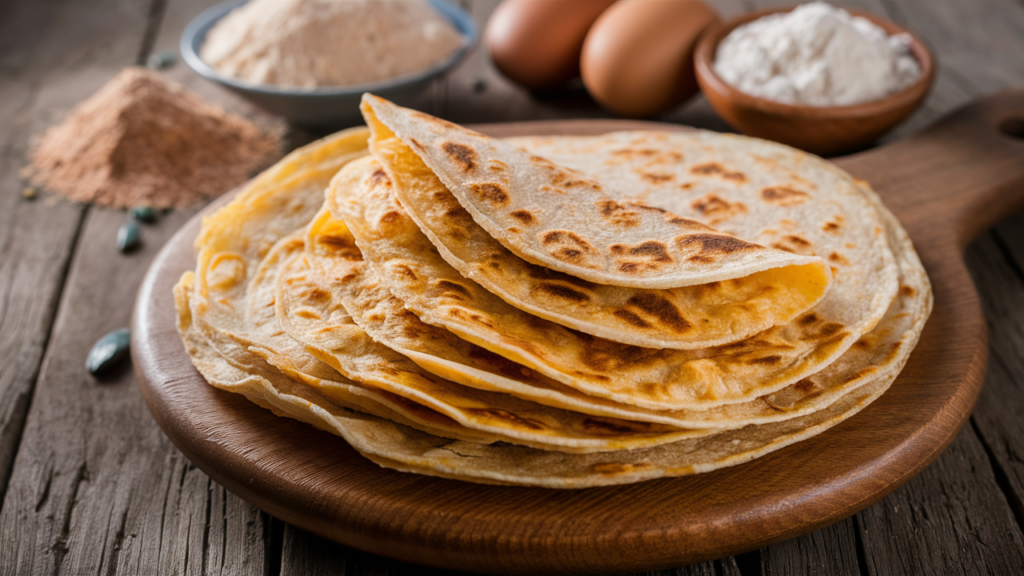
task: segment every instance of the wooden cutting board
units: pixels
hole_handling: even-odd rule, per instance
[[[155,259],[140,289],[133,319],[132,352],[140,387],[157,421],[181,451],[212,478],[254,505],[287,522],[354,547],[414,563],[481,572],[631,571],[669,567],[731,555],[796,536],[845,518],[875,502],[921,471],[950,443],[970,413],[984,378],[988,340],[978,296],[962,262],[964,247],[979,232],[1024,206],[1024,89],[988,97],[954,113],[921,134],[836,162],[853,174],[870,182],[906,227],[934,284],[935,307],[918,346],[892,388],[869,408],[829,431],[746,464],[700,475],[621,486],[570,491],[477,485],[380,469],[349,447],[343,440],[293,420],[279,418],[238,396],[209,387],[193,367],[177,335],[171,290],[181,273],[196,264],[192,245],[202,213],[183,227]],[[521,123],[479,127],[494,136],[588,134],[635,128],[679,129],[675,126],[621,121],[593,120]]]

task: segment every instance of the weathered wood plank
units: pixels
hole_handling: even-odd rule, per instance
[[[143,248],[127,257],[117,254],[113,236],[126,215],[120,211],[93,208],[88,213],[61,305],[0,520],[0,534],[5,534],[1,565],[13,573],[137,573],[149,571],[173,573],[239,572],[263,572],[263,527],[259,511],[211,493],[210,480],[184,460],[151,418],[128,368],[98,382],[85,372],[82,360],[96,338],[111,329],[128,325],[135,290],[153,254],[195,210],[179,211],[144,229]]]
[[[994,575],[1019,573],[1024,565],[1024,539],[998,487],[983,447],[972,429],[966,426],[946,451],[927,469],[881,502],[858,514],[869,574],[930,574],[965,573]]]
[[[12,573],[178,573],[264,573],[270,568],[265,561],[265,515],[230,495],[186,461],[157,427],[126,368],[102,381],[93,380],[84,370],[83,359],[96,338],[111,329],[128,324],[134,294],[149,261],[166,239],[196,211],[176,211],[143,230],[143,248],[128,256],[118,255],[113,238],[125,212],[92,208],[85,219],[24,435],[0,519],[3,546],[0,550],[0,570]],[[148,17],[148,5],[126,1],[118,5],[82,3],[66,16],[74,21],[59,21],[66,36],[82,35],[83,46],[68,55],[80,60],[82,52],[104,54],[104,65],[53,77],[55,85],[67,87],[70,75],[88,89],[60,93],[61,98],[79,101],[138,56]],[[117,55],[105,45],[107,39],[116,39]],[[97,29],[87,36],[81,31],[90,24]]]
[[[48,197],[29,202],[22,198],[23,183],[18,172],[25,165],[31,139],[62,117],[79,100],[90,95],[122,66],[135,60],[146,18],[145,6],[126,1],[98,4],[79,2],[25,2],[0,4],[0,142],[4,143],[0,153],[0,495],[2,499],[19,442],[63,282],[83,212],[82,206],[64,202],[50,202]]]
[[[1024,311],[1020,310],[1024,298],[1024,281],[1018,261],[1015,266],[1006,262],[1006,257],[1015,258],[1024,247],[1024,243],[1012,242],[1009,256],[997,244],[995,234],[988,234],[973,245],[968,252],[968,266],[982,295],[989,326],[991,353],[986,383],[972,418],[973,423],[989,457],[994,463],[996,477],[1015,516],[1019,528],[1024,529],[1024,453],[1021,448],[1024,444]],[[1018,240],[1019,230],[1012,228],[1022,220],[1019,214],[1002,229],[1011,231],[1013,240]]]

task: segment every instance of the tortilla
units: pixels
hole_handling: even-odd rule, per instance
[[[486,433],[507,442],[569,452],[584,452],[618,450],[652,445],[709,434],[714,430],[684,430],[664,425],[593,416],[534,403],[508,395],[461,386],[428,372],[401,354],[374,341],[351,318],[345,308],[345,292],[341,287],[361,274],[363,265],[351,239],[333,235],[329,241],[317,244],[331,255],[297,252],[289,258],[277,282],[276,297],[264,299],[275,312],[281,329],[305,346],[306,350],[347,377],[366,386],[386,391],[420,404],[448,417],[466,428]]]
[[[330,188],[363,255],[396,297],[425,323],[448,329],[462,338],[586,394],[619,403],[653,410],[706,409],[731,403],[746,402],[781,389],[821,370],[851,346],[863,333],[811,311],[786,326],[775,327],[739,342],[698,350],[662,350],[624,345],[576,332],[516,309],[447,265],[399,203],[385,174],[365,168],[373,161],[365,159],[340,170]]]
[[[778,267],[815,263],[815,258],[764,248],[696,222],[635,201],[621,202],[625,192],[607,189],[607,185],[505,143],[432,116],[401,107],[366,93],[361,108],[377,142],[395,136],[410,147],[447,187],[480,226],[507,249],[525,261],[596,283],[639,288],[671,288],[738,278]]]
[[[772,268],[743,277],[671,289],[654,290],[597,284],[527,262],[511,252],[479,226],[441,181],[405,143],[394,137],[383,138],[377,129],[370,140],[374,158],[382,164],[403,207],[450,265],[508,303],[528,313],[592,335],[622,343],[655,348],[693,349],[722,344],[746,338],[773,326],[788,323],[822,299],[831,281],[831,271],[823,260]],[[704,249],[727,248],[724,238],[708,236]]]
[[[193,329],[187,314],[190,276],[186,274],[176,291],[176,296],[187,300],[179,307],[179,329],[193,362],[209,383],[219,388],[242,394],[258,405],[279,415],[293,418],[342,437],[360,453],[380,465],[405,471],[483,483],[508,484],[557,488],[580,488],[630,483],[657,478],[698,473],[743,463],[821,432],[856,414],[888,388],[896,374],[876,379],[823,410],[804,417],[761,426],[753,426],[699,439],[685,440],[652,448],[590,454],[565,454],[501,444],[491,445],[447,439],[332,403],[313,389],[286,378],[272,380],[234,367]]]

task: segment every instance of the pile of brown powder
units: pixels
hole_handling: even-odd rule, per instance
[[[126,68],[94,95],[74,108],[64,123],[48,129],[31,153],[31,164],[21,173],[36,184],[58,192],[73,200],[115,207],[150,205],[158,208],[186,206],[220,194],[244,182],[257,170],[266,166],[280,155],[277,139],[264,133],[249,121],[204,102],[178,84],[165,80],[156,72],[140,67]]]

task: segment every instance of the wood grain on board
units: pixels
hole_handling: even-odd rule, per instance
[[[28,141],[142,52],[150,3],[107,2],[97,11],[92,2],[0,2],[0,137],[5,145],[0,160],[0,459],[0,496],[5,473],[4,450],[74,443],[85,435],[93,445],[139,432],[135,419],[152,424],[148,414],[104,409],[102,398],[66,413],[76,421],[50,428],[21,425],[32,397],[31,420],[41,412],[53,414],[67,388],[52,384],[66,374],[49,366],[80,366],[83,352],[67,343],[75,338],[91,344],[89,336],[57,338],[69,326],[85,329],[78,321],[51,328],[59,298],[62,317],[84,301],[64,278],[73,252],[76,270],[100,247],[86,247],[76,234],[83,211],[72,205],[22,202],[17,176]],[[787,574],[833,572],[871,574],[911,573],[911,567],[929,567],[940,573],[978,573],[1008,566],[1021,571],[1019,540],[1023,516],[1024,455],[1018,447],[1024,445],[1024,327],[1024,218],[1019,216],[988,234],[968,251],[968,265],[978,282],[992,333],[989,377],[971,423],[947,452],[909,484],[848,520],[762,550],[659,574]],[[330,543],[294,527],[285,529],[193,468],[168,442],[146,445],[163,456],[135,461],[125,446],[137,440],[124,440],[115,447],[124,457],[118,491],[90,489],[86,476],[69,504],[64,469],[79,470],[58,461],[74,450],[52,451],[56,473],[48,492],[41,484],[37,496],[56,492],[66,509],[47,505],[47,499],[6,498],[0,520],[0,574],[12,569],[13,552],[61,555],[62,562],[13,564],[40,572],[64,572],[96,564],[83,558],[104,557],[105,573],[140,573],[160,565],[166,571],[241,573],[417,573],[417,568]],[[883,142],[908,135],[969,100],[1001,88],[1023,85],[1024,10],[1019,2],[933,2],[879,1],[852,4],[887,16],[926,38],[940,61],[938,80],[924,106]],[[461,122],[607,116],[581,93],[532,96],[502,79],[479,50],[448,79],[435,84],[429,111]],[[130,517],[161,515],[174,521],[145,523],[144,537],[129,530],[122,538],[145,541],[122,553],[118,532],[100,541],[100,528],[121,510],[97,502],[153,492],[152,498],[132,501]],[[152,49],[174,49],[183,24],[213,1],[152,1],[163,15]],[[165,73],[208,98],[270,125],[275,122],[179,65]],[[699,97],[660,119],[717,129],[726,128]],[[465,2],[481,26],[496,2]],[[761,2],[715,3],[725,15],[763,6]],[[60,534],[95,547],[61,545]],[[69,378],[85,389],[95,384],[77,375]],[[986,550],[993,558],[976,563],[976,550]],[[142,268],[154,246],[147,243],[146,256],[135,262]],[[134,290],[115,289],[128,303]],[[301,145],[312,136],[300,133],[292,141]],[[115,291],[113,278],[101,278],[104,287]],[[133,385],[122,388],[140,404]],[[96,540],[83,538],[81,531],[96,531]],[[146,240],[159,241],[147,227]],[[988,461],[976,457],[980,446]],[[117,16],[127,9],[134,17]]]

